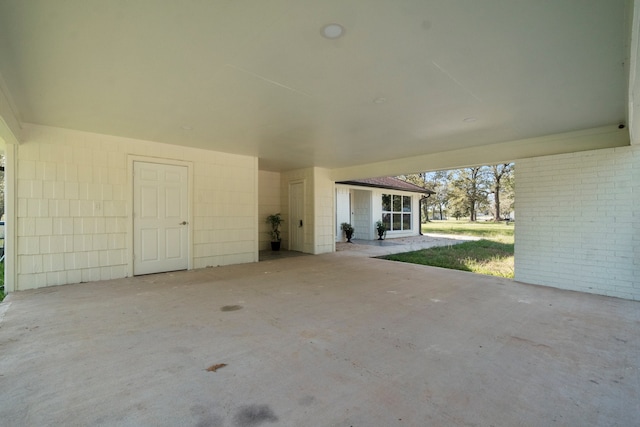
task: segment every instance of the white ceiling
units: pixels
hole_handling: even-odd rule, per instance
[[[173,1],[165,0],[0,0],[0,72],[23,121],[33,123],[257,156],[261,169],[278,170],[312,166],[337,168],[449,151],[617,124],[626,120],[628,78],[629,0],[210,0]],[[347,32],[336,41],[321,37],[322,26],[334,22],[343,25]]]

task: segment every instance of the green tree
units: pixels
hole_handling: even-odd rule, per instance
[[[494,199],[494,220],[499,222],[502,218],[501,201],[504,192],[503,183],[508,180],[513,176],[514,164],[512,163],[506,163],[502,164],[494,165],[490,166],[491,172],[491,188]]]
[[[428,187],[436,193],[431,195],[427,201],[428,207],[431,207],[432,218],[436,218],[436,212],[438,212],[440,220],[444,218],[446,209],[448,205],[450,196],[448,188],[448,184],[450,172],[445,170],[441,171],[438,171],[427,173],[425,179]]]
[[[424,172],[420,173],[407,174],[396,177],[398,178],[423,188],[433,190],[433,188],[429,186],[427,179],[428,173]],[[420,203],[422,211],[422,218],[425,218],[425,221],[429,222],[428,211],[428,201],[433,195],[428,198],[426,202]]]
[[[515,173],[514,166],[510,174],[502,178],[501,206],[500,209],[503,217],[507,217],[511,215],[515,208]]]
[[[484,166],[476,167],[466,168],[455,171],[453,178],[450,182],[450,187],[451,201],[453,205],[454,211],[458,211],[468,215],[471,221],[477,221],[477,212],[487,206],[489,190],[488,168]]]

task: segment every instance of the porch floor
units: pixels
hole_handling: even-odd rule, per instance
[[[14,293],[0,307],[0,424],[7,426],[40,425],[287,426],[431,426],[547,425],[588,426],[635,425],[640,417],[640,304],[635,302],[523,284],[494,277],[368,258],[351,249],[320,256],[301,256],[258,263],[136,277]]]

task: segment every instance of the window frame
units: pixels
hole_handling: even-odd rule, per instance
[[[392,232],[413,231],[413,196],[394,193],[381,193],[381,217],[383,224],[387,227],[387,231]],[[408,228],[404,227],[408,224]]]

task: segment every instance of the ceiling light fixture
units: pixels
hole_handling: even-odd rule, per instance
[[[376,104],[382,104],[386,102],[387,100],[387,99],[383,97],[379,97],[377,98],[376,98],[372,101]]]
[[[344,35],[345,30],[343,26],[335,23],[325,25],[321,30],[321,33],[323,37],[330,39],[337,39]]]
[[[463,119],[463,122],[469,123],[477,121],[477,118],[475,117],[468,117]]]

